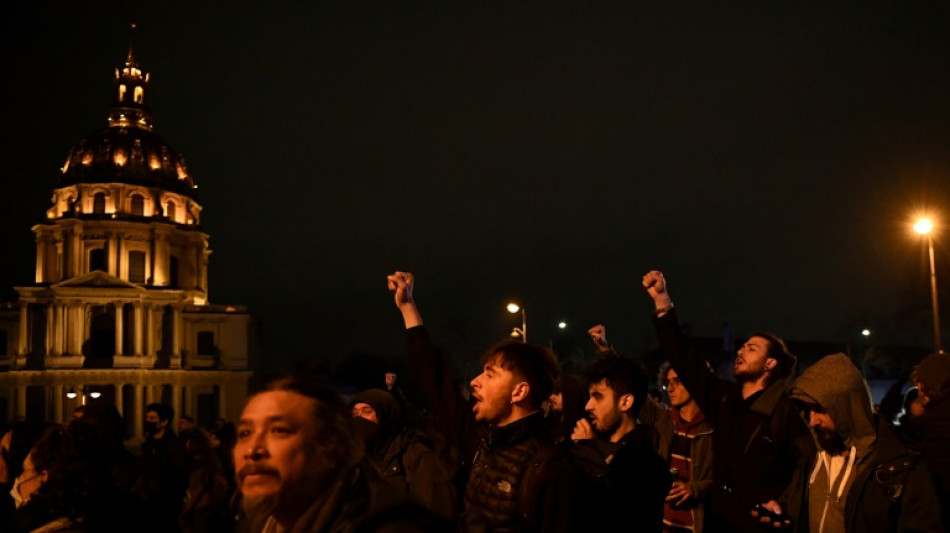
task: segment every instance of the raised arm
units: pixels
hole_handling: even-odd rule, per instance
[[[423,325],[423,321],[413,298],[414,277],[412,273],[397,271],[387,276],[387,282],[389,290],[394,293],[394,299],[396,307],[401,313],[403,317],[406,329],[410,329],[414,327]]]
[[[690,395],[697,403],[711,425],[715,426],[718,421],[718,409],[722,398],[735,385],[717,377],[711,372],[704,359],[697,355],[691,343],[680,327],[663,273],[654,269],[642,277],[642,285],[653,301],[655,308],[653,319],[661,349]]]
[[[599,355],[602,355],[613,351],[613,347],[607,340],[605,326],[599,324],[592,327],[587,331],[596,348]]]
[[[436,416],[447,439],[451,442],[457,442],[461,433],[457,416],[463,402],[456,384],[454,374],[447,359],[431,339],[421,317],[413,296],[414,283],[415,279],[412,273],[397,271],[387,276],[387,284],[390,291],[394,293],[394,302],[403,317],[406,330],[406,347],[409,365],[416,377],[427,406]]]

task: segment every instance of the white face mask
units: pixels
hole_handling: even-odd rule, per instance
[[[29,500],[24,500],[20,492],[20,485],[21,483],[19,477],[15,478],[13,486],[10,491],[10,494],[14,501],[16,509],[18,509],[28,502]],[[26,481],[29,481],[39,476],[39,474],[37,474],[32,477],[27,479]]]
[[[13,499],[15,503],[15,506],[18,510],[25,502],[22,498],[19,490],[19,486],[20,482],[18,476],[14,481],[13,486],[10,491],[10,494]]]

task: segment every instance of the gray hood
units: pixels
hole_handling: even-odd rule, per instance
[[[872,401],[869,389],[859,370],[845,354],[839,353],[826,356],[804,370],[799,378],[795,380],[790,393],[791,398],[809,403],[818,403],[831,417],[835,425],[836,431],[847,447],[855,446],[861,455],[872,446],[876,438],[876,431],[872,409]]]

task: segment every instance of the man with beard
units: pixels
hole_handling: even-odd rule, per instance
[[[588,511],[585,520],[585,530],[604,531],[615,529],[617,525],[635,525],[637,531],[658,532],[662,530],[664,500],[670,489],[671,483],[666,463],[654,450],[653,428],[637,423],[635,415],[646,400],[647,374],[638,361],[622,355],[606,355],[591,363],[583,374],[589,386],[589,400],[586,405],[589,420],[579,420],[571,437],[573,443],[569,449],[573,462],[583,474],[581,478],[582,508]]]
[[[846,355],[839,353],[824,357],[804,371],[794,384],[790,395],[800,406],[819,446],[817,458],[805,483],[804,505],[807,509],[809,531],[817,533],[886,532],[908,531],[923,532],[945,531],[941,524],[940,507],[929,472],[917,455],[907,451],[886,421],[877,421],[872,413],[869,390],[859,371]],[[773,506],[772,511],[782,512]]]
[[[734,365],[734,381],[721,379],[711,372],[680,327],[663,273],[651,270],[642,279],[642,284],[654,303],[654,324],[663,353],[713,428],[713,484],[704,519],[705,531],[760,532],[760,513],[753,514],[756,505],[768,503],[778,506],[797,474],[813,463],[814,443],[807,427],[786,395],[786,380],[794,371],[796,360],[779,337],[766,333],[754,333],[739,350]],[[779,517],[778,525],[798,527],[797,513],[801,510],[794,502],[783,506],[791,517]]]
[[[393,292],[396,306],[403,316],[410,367],[418,371],[418,381],[435,416],[443,422],[447,438],[459,453],[459,486],[463,487],[459,526],[460,532],[535,532],[539,533],[572,531],[572,509],[574,502],[573,470],[565,453],[557,447],[541,411],[542,402],[550,396],[559,373],[557,361],[552,352],[541,346],[508,340],[493,345],[483,354],[480,374],[470,381],[471,402],[463,401],[448,361],[429,338],[413,298],[414,277],[410,272],[396,272],[387,277],[388,288]]]
[[[387,484],[365,460],[360,444],[354,436],[347,407],[337,392],[320,382],[300,377],[284,377],[273,380],[248,400],[238,423],[234,458],[243,514],[237,530],[252,533],[309,533],[339,531],[361,533],[451,531],[446,523]]]
[[[144,528],[149,531],[165,532],[174,530],[178,528],[177,518],[181,510],[188,479],[187,458],[183,445],[169,425],[174,416],[173,407],[158,403],[151,403],[146,406],[145,427],[145,440],[142,444],[142,454],[139,461],[139,474],[133,486],[133,491],[142,503],[144,509],[155,511],[155,517],[143,523]]]

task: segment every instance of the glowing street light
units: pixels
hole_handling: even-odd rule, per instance
[[[562,321],[558,323],[558,328],[563,330],[564,329],[567,327],[567,323]]]
[[[934,226],[933,222],[927,218],[922,218],[915,223],[913,228],[916,233],[926,236],[929,250],[929,258],[931,289],[935,348],[938,353],[943,353],[940,333],[937,285],[934,256],[933,239],[932,237]]]
[[[861,331],[861,335],[865,337],[866,337],[870,336],[871,332],[869,329],[864,329]]]
[[[521,312],[522,320],[522,324],[521,328],[513,328],[511,336],[513,337],[520,336],[523,343],[527,343],[526,336],[526,312],[524,308],[513,302],[507,304],[507,310],[513,314]]]

